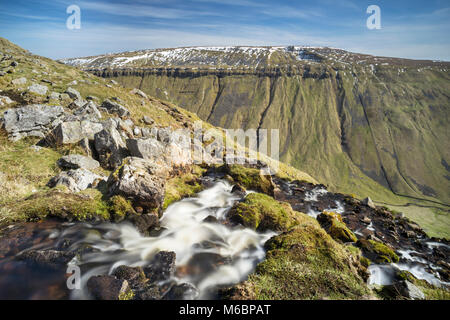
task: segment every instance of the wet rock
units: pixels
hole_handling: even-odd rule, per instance
[[[161,292],[159,287],[155,285],[147,285],[142,289],[137,292],[137,299],[142,300],[160,300],[161,298]]]
[[[44,85],[34,84],[30,86],[29,85],[28,90],[29,92],[34,94],[41,95],[46,95],[46,94],[48,90],[47,86]]]
[[[219,222],[217,218],[214,216],[211,215],[207,216],[204,220],[203,218],[203,222],[210,223],[217,223]]]
[[[167,280],[173,276],[175,272],[175,266],[176,256],[175,252],[159,251],[152,260],[151,264],[144,268],[144,273],[151,283]]]
[[[367,206],[373,209],[377,208],[376,207],[374,203],[373,202],[370,197],[368,197],[361,201],[362,204]]]
[[[101,123],[99,123],[88,121],[67,121],[59,124],[54,130],[50,139],[53,140],[57,144],[74,144],[79,142],[85,138],[90,140],[94,140],[95,134],[103,130],[103,127]]]
[[[30,105],[18,108],[9,109],[4,112],[4,126],[10,138],[15,141],[27,136],[31,136],[44,137],[53,121],[61,116],[65,110],[60,106],[48,106],[36,104],[37,105]]]
[[[99,162],[89,157],[87,157],[82,155],[72,154],[74,155],[70,155],[64,156],[58,160],[58,164],[61,168],[66,169],[83,169],[92,170],[97,168],[100,166]]]
[[[166,300],[193,300],[197,297],[199,293],[197,289],[193,284],[189,283],[181,283],[183,284],[178,284],[171,287],[169,291],[165,294],[163,299]]]
[[[130,220],[137,229],[138,229],[141,234],[145,235],[149,234],[150,230],[151,230],[159,225],[159,218],[157,214],[155,213],[150,213],[148,214],[136,215],[129,218],[129,222]]]
[[[61,185],[66,187],[73,192],[78,192],[92,187],[96,181],[102,178],[102,177],[84,169],[77,169],[75,170],[71,170],[62,172],[58,175],[54,177],[49,181],[48,186],[52,188]]]
[[[125,198],[131,200],[135,207],[139,206],[150,211],[160,208],[163,204],[165,192],[165,180],[167,169],[149,161],[141,158],[130,157],[123,160],[122,166],[112,173],[107,181],[111,195],[121,195]]]
[[[16,257],[20,260],[24,260],[44,267],[52,267],[63,266],[69,262],[74,258],[75,254],[74,252],[66,252],[54,250],[30,250],[23,252]]]
[[[127,280],[117,279],[116,277],[107,275],[102,275],[98,276],[94,276],[89,279],[87,283],[87,287],[90,293],[94,299],[99,300],[125,300],[129,297],[132,292],[128,283]]]
[[[94,143],[96,152],[97,152],[100,163],[107,168],[113,169],[120,165],[123,159],[129,155],[128,151],[124,142],[119,132],[112,126],[108,126],[94,135]]]
[[[120,116],[121,117],[129,116],[130,114],[129,110],[120,104],[107,99],[102,104],[100,108],[104,109],[107,112],[111,114],[116,114]]]
[[[234,185],[231,191],[233,193],[241,197],[244,197],[246,195],[246,191],[245,188],[238,184]]]
[[[114,270],[113,275],[114,276],[118,279],[123,280],[127,280],[131,287],[137,287],[145,283],[146,280],[144,272],[142,268],[143,267],[131,267],[123,265],[118,267]]]

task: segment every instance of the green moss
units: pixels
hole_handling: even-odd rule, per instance
[[[359,239],[357,245],[361,248],[365,254],[367,254],[372,261],[379,263],[387,263],[398,262],[399,258],[397,254],[391,248],[384,244],[380,242],[373,240],[369,240]]]
[[[273,194],[274,187],[272,181],[271,176],[262,175],[260,169],[249,168],[239,165],[229,165],[224,167],[225,172],[231,176],[235,182],[240,184],[247,189],[256,191],[271,195]]]
[[[321,225],[333,238],[333,239],[338,240],[344,242],[356,242],[357,238],[353,232],[347,228],[346,224],[342,221],[342,217],[338,214],[333,212],[324,211],[320,216],[319,214],[318,220]]]
[[[98,190],[92,189],[88,189],[79,193],[72,193],[68,191],[63,187],[59,187],[50,190],[39,192],[33,195],[15,203],[13,206],[9,206],[9,209],[16,213],[16,221],[25,220],[40,220],[50,216],[57,217],[69,220],[83,221],[97,219],[108,220],[110,216],[108,203],[103,200],[103,196]]]
[[[115,221],[115,222],[119,222],[123,220],[128,216],[137,214],[132,205],[130,201],[125,199],[124,197],[117,195],[115,195],[109,199],[110,209],[111,214],[112,214]]]
[[[192,196],[196,194],[204,189],[203,185],[199,182],[198,178],[202,175],[205,170],[198,166],[194,166],[190,172],[170,179],[166,181],[166,185],[165,196],[164,200],[163,209],[166,209],[169,205],[186,197]]]
[[[235,204],[228,214],[228,216],[233,222],[242,224],[246,227],[261,231],[271,230],[276,231],[286,231],[299,223],[297,216],[299,214],[293,210],[288,203],[279,202],[267,195],[259,193],[251,193],[241,202]]]
[[[134,296],[134,293],[132,289],[129,289],[124,292],[120,293],[118,299],[121,300],[133,300]]]
[[[291,230],[269,240],[265,246],[267,251],[266,260],[258,265],[254,274],[249,275],[248,280],[224,292],[226,298],[238,299],[242,298],[270,300],[275,299],[289,300],[294,299],[361,299],[373,297],[371,291],[366,285],[364,280],[359,274],[364,268],[345,247],[332,239],[319,225],[314,219],[299,213],[299,224]]]

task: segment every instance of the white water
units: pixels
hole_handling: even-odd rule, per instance
[[[207,298],[207,290],[218,285],[238,283],[246,278],[252,271],[257,263],[264,259],[265,253],[262,245],[276,233],[272,232],[261,234],[249,229],[238,227],[231,227],[218,223],[209,223],[202,221],[209,216],[213,216],[219,220],[223,220],[227,212],[238,198],[230,192],[232,187],[227,182],[219,181],[211,188],[199,193],[198,197],[185,199],[169,206],[165,212],[160,222],[162,227],[166,229],[158,237],[144,237],[130,224],[105,224],[94,228],[103,230],[103,235],[93,231],[81,242],[90,244],[101,251],[84,256],[82,261],[72,261],[79,265],[94,263],[98,265],[81,275],[82,290],[74,290],[72,298],[77,299],[83,299],[88,297],[84,288],[87,281],[91,276],[101,274],[109,274],[120,265],[137,266],[146,266],[158,251],[174,251],[176,255],[176,268],[187,266],[195,260],[195,256],[199,254],[210,254],[217,257],[217,255],[228,259],[225,263],[215,267],[210,267],[196,273],[185,273],[177,278],[171,279],[179,283],[190,282],[196,285],[200,293],[199,298]]]

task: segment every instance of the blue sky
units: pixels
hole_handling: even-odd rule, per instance
[[[450,0],[444,0],[397,0],[379,1],[339,0],[292,1],[258,0],[137,0],[132,1],[118,0],[67,0],[0,0],[0,35],[37,54],[53,58],[75,57],[142,49],[187,46],[230,45],[312,45],[336,47],[353,51],[378,55],[410,58],[450,60]],[[66,8],[73,3],[81,8],[81,30],[70,30],[66,28],[67,13]],[[366,26],[367,15],[366,10],[369,5],[378,5],[381,9],[381,30],[369,30]]]

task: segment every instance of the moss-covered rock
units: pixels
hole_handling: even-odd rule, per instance
[[[288,203],[280,202],[267,195],[259,193],[251,193],[241,202],[236,203],[228,213],[228,217],[232,222],[241,224],[246,227],[256,230],[261,231],[271,230],[276,231],[286,231],[299,223],[299,221],[297,217],[298,213],[294,211]]]
[[[274,189],[274,185],[272,179],[270,175],[262,175],[260,169],[252,168],[245,167],[241,165],[226,165],[221,168],[226,173],[233,178],[234,182],[238,183],[247,189],[256,191],[264,193],[269,195],[273,195]]]
[[[193,166],[192,171],[172,178],[166,181],[165,196],[164,198],[163,209],[166,209],[169,205],[186,197],[190,197],[203,190],[204,188],[198,178],[203,174],[204,170],[198,166]]]
[[[258,265],[255,272],[249,276],[248,280],[222,292],[225,298],[236,299],[281,299],[285,300],[296,299],[363,299],[373,297],[371,290],[367,287],[365,281],[359,272],[365,269],[346,247],[333,240],[320,226],[314,219],[299,213],[298,225],[292,229],[270,239],[265,246],[267,253],[266,260]]]
[[[49,216],[62,218],[68,220],[83,221],[95,219],[109,220],[110,216],[108,202],[103,200],[103,196],[97,189],[90,189],[77,193],[68,192],[63,186],[49,190],[36,193],[14,204],[9,208],[18,214],[14,215],[21,220],[38,220],[43,219]]]
[[[132,205],[130,201],[125,199],[124,197],[117,195],[115,195],[109,199],[110,209],[110,211],[115,222],[119,222],[124,220],[127,216],[129,216],[137,214]]]
[[[338,240],[344,242],[356,242],[357,240],[355,235],[346,225],[342,220],[341,215],[333,212],[325,211],[319,215],[317,219],[320,224],[333,238],[333,239]]]
[[[370,240],[360,239],[357,244],[363,251],[366,256],[371,260],[377,263],[387,263],[398,262],[400,257],[395,253],[393,249],[382,243],[374,240]]]

